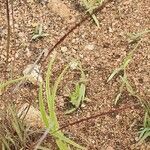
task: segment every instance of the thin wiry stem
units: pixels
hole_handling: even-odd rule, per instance
[[[85,14],[83,18],[71,28],[69,29],[67,33],[58,40],[54,46],[50,49],[49,50],[48,54],[47,55],[43,60],[42,62],[43,62],[48,58],[51,53],[58,45],[64,41],[65,38],[66,40],[66,36],[67,38],[69,34],[73,32],[76,28],[82,26],[80,25],[86,21],[91,19],[90,16]],[[114,0],[106,0],[104,4],[103,2],[103,5],[101,5],[92,12],[91,15],[95,13],[97,13],[102,10],[107,3],[112,1]]]
[[[7,39],[6,52],[7,53],[6,60],[6,68],[7,70],[9,56],[10,42],[10,22],[9,9],[9,4],[8,0],[6,0],[6,10],[7,24]],[[6,78],[6,75],[5,76]]]
[[[136,107],[134,108],[139,109],[135,106],[140,106],[140,104],[136,104],[138,103],[131,105],[127,105],[121,108],[111,109],[109,111],[100,113],[95,115],[93,115],[89,117],[83,118],[77,121],[75,121],[71,123],[63,125],[61,125],[63,126],[51,133],[52,134],[58,132],[58,131],[68,127],[71,126],[81,123],[85,121],[91,120],[92,119],[96,119],[96,118],[112,114],[118,112],[118,113],[124,111],[133,107]],[[36,146],[35,146],[34,150],[38,150],[37,149],[42,143],[49,133],[49,131],[48,133],[49,129],[48,127],[42,136],[38,141]]]
[[[76,28],[81,26],[82,24],[83,23],[88,20],[91,19],[90,16],[85,14],[83,18],[77,23],[66,32],[68,33],[66,33],[54,44],[55,45],[51,47],[53,48],[50,48],[47,55],[43,60],[42,59],[44,53],[44,49],[39,55],[39,56],[35,61],[33,66],[29,72],[33,72],[32,71],[35,65],[41,62],[41,59],[42,61],[42,65],[43,64],[49,56],[59,44],[60,44],[73,32]],[[92,14],[97,13],[102,10],[107,3],[112,1],[114,0],[106,0],[106,2],[102,3],[104,4],[99,7],[94,11],[93,12]],[[19,83],[18,84],[13,91],[13,92],[17,90],[15,89],[18,89],[22,83],[21,82]]]
[[[11,12],[12,26],[12,37],[14,34],[13,35],[14,32],[14,8],[13,3],[14,5],[14,0],[10,0],[11,8]],[[13,78],[14,71],[15,63],[16,57],[15,59],[16,50],[14,54],[13,53],[13,58],[14,58],[11,64],[11,76],[10,74],[12,80]],[[12,45],[15,46],[15,43]]]
[[[14,0],[10,0],[11,4],[11,12],[12,24],[12,28],[14,32],[14,10],[13,3],[14,5]]]

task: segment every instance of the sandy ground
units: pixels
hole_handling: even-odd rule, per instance
[[[119,78],[114,79],[107,84],[107,80],[114,68],[118,67],[127,53],[133,49],[135,45],[127,43],[127,33],[140,32],[149,28],[150,26],[150,0],[115,0],[107,4],[102,11],[97,14],[97,17],[100,22],[100,28],[97,27],[92,20],[84,22],[81,26],[74,30],[59,46],[54,49],[57,51],[57,59],[53,69],[53,79],[54,81],[65,65],[74,58],[80,60],[85,71],[87,79],[87,84],[86,97],[91,100],[83,107],[69,116],[64,115],[65,106],[68,90],[72,88],[74,83],[79,77],[76,71],[71,71],[65,76],[58,92],[57,104],[56,106],[60,124],[64,124],[108,110],[113,107],[113,101],[119,89]],[[42,0],[42,4],[31,0],[26,1],[14,1],[14,30],[11,30],[11,40],[9,65],[7,69],[7,77],[9,77],[12,64],[11,62],[15,59],[15,63],[13,67],[14,71],[13,76],[16,77],[21,76],[23,71],[27,65],[33,63],[43,49],[48,50],[56,43],[58,39],[66,33],[68,29],[81,19],[85,12],[80,3],[72,0],[65,1],[57,0],[58,2],[53,1],[50,3],[46,3]],[[136,147],[138,136],[138,131],[143,119],[144,112],[141,108],[137,109],[132,108],[120,113],[95,119],[75,125],[63,130],[70,137],[88,149],[97,150],[128,150],[132,149],[137,150],[146,150],[150,149],[148,141]],[[150,35],[147,34],[146,36],[142,37],[142,41],[134,55],[133,61],[130,64],[128,70],[128,76],[136,89],[143,99],[150,99],[150,41],[149,43]],[[33,106],[38,107],[37,98],[38,100],[38,88],[31,84],[27,83],[22,85],[16,93],[11,95],[10,92],[13,88],[11,88],[1,96],[1,110],[6,107],[10,100],[15,102],[15,104],[19,107],[25,103],[30,103],[32,100]],[[5,81],[4,77],[6,54],[7,26],[6,13],[5,5],[1,0],[0,3],[0,73],[0,81]],[[50,34],[48,36],[36,41],[31,41],[34,26],[39,23],[42,23],[44,32]],[[123,106],[129,103],[132,105],[138,101],[129,95],[126,91],[121,98],[122,102],[120,102],[119,106]],[[42,64],[41,68],[43,77],[47,68],[48,59]]]

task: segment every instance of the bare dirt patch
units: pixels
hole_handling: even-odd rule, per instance
[[[88,80],[87,85],[86,97],[87,97],[91,100],[83,107],[76,112],[68,116],[64,115],[65,106],[61,105],[67,100],[68,89],[72,89],[72,85],[78,78],[78,73],[75,71],[69,73],[65,76],[58,92],[57,104],[56,106],[60,124],[66,124],[85,117],[110,110],[113,106],[113,101],[117,93],[119,87],[118,78],[114,79],[109,83],[106,82],[111,73],[122,61],[129,51],[133,49],[134,44],[128,44],[126,34],[130,32],[139,32],[150,27],[150,0],[138,0],[134,1],[130,0],[117,0],[107,4],[101,12],[99,12],[97,16],[100,22],[100,28],[97,27],[92,20],[85,22],[71,33],[55,50],[57,53],[57,60],[53,69],[53,80],[59,74],[66,64],[74,58],[80,60],[85,71]],[[78,2],[70,1],[60,1],[59,4],[47,3],[43,2],[42,4],[34,1],[26,1],[14,1],[14,30],[11,30],[10,60],[7,69],[5,64],[6,56],[7,23],[6,16],[6,7],[4,2],[0,1],[0,23],[0,81],[5,81],[5,71],[7,71],[7,77],[10,77],[12,63],[15,56],[15,61],[13,77],[21,76],[23,71],[27,65],[33,63],[43,49],[49,49],[56,43],[59,38],[65,34],[67,30],[83,16],[85,12],[80,8],[74,6],[79,6]],[[142,108],[136,109],[132,108],[123,112],[87,121],[64,129],[64,131],[68,136],[89,149],[96,150],[121,150],[119,149],[127,150],[131,149],[142,150],[146,150],[150,149],[149,145],[149,141],[143,143],[137,146],[138,131],[143,119],[144,113]],[[149,44],[150,35],[148,34],[143,37],[140,45],[134,55],[134,58],[129,67],[128,72],[130,79],[140,95],[145,99],[149,100],[150,96],[150,42]],[[12,101],[16,104],[18,108],[27,102],[38,108],[38,87],[35,86],[29,83],[24,83],[15,94],[10,94],[14,87],[12,87],[5,92],[0,98],[1,102],[1,109],[5,109],[10,101]],[[50,35],[39,40],[31,41],[33,26],[38,23],[42,23],[44,32],[48,33]],[[127,104],[133,104],[137,102],[137,100],[126,93],[122,97],[122,102],[118,105],[123,106]],[[41,66],[43,76],[44,78],[47,65],[49,60],[47,59]]]

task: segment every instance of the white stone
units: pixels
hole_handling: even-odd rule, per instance
[[[116,115],[116,119],[119,120],[121,119],[121,116],[120,115]]]
[[[44,124],[42,120],[40,111],[32,106],[31,105],[30,107],[28,103],[25,103],[19,110],[17,115],[19,116],[17,117],[24,118],[25,122],[28,127],[44,128]],[[27,108],[29,107],[29,109]]]
[[[30,50],[28,49],[30,48],[26,48],[26,53],[27,57],[31,57],[32,54]]]
[[[76,61],[72,61],[70,64],[70,68],[73,70],[77,68],[78,64],[78,62]]]
[[[80,58],[81,58],[85,57],[81,54],[79,54]]]
[[[66,53],[68,49],[65,45],[64,47],[61,47],[61,51],[62,53]]]
[[[95,46],[94,44],[89,44],[85,46],[85,49],[88,50],[94,50]]]
[[[42,75],[41,77],[40,70],[39,71],[40,67],[37,65],[35,65],[33,69],[32,69],[33,65],[34,64],[29,64],[23,72],[24,76],[28,76],[28,80],[35,85],[37,85],[41,83],[42,81],[43,83]],[[32,70],[31,72],[30,73],[31,68]]]

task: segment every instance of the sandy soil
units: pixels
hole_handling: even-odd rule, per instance
[[[84,22],[81,26],[74,30],[60,45],[55,48],[57,52],[57,60],[53,69],[53,80],[59,74],[66,64],[74,58],[80,60],[85,71],[88,80],[87,85],[86,97],[91,100],[85,106],[69,116],[64,115],[65,105],[68,93],[68,89],[72,88],[73,84],[78,78],[78,73],[75,71],[70,72],[65,76],[58,92],[57,104],[56,106],[60,124],[64,124],[108,110],[113,107],[113,101],[118,92],[119,84],[119,78],[116,78],[107,84],[107,80],[114,68],[118,67],[128,52],[134,48],[135,44],[128,44],[126,33],[140,32],[150,27],[150,0],[114,0],[106,5],[102,11],[97,14],[97,17],[100,22],[100,28],[97,27],[92,20]],[[14,71],[13,76],[16,77],[21,76],[23,71],[27,65],[33,63],[43,49],[50,49],[57,41],[63,35],[77,22],[81,19],[85,12],[80,3],[72,0],[65,1],[57,0],[57,3],[53,0],[52,3],[46,3],[46,1],[42,1],[42,4],[32,0],[27,0],[25,1],[14,1],[14,30],[11,30],[11,40],[9,65],[7,69],[7,77],[10,77],[11,66],[15,55],[15,63],[13,67]],[[146,150],[150,149],[149,140],[138,146],[136,145],[138,137],[138,131],[143,119],[144,111],[140,108],[135,110],[134,107],[123,112],[95,119],[75,125],[63,130],[70,137],[88,149],[97,150],[128,150],[132,149],[137,150]],[[133,60],[128,69],[128,75],[134,86],[143,99],[150,99],[150,41],[150,35],[147,34],[146,36],[142,37],[142,41],[136,52],[135,52]],[[1,97],[1,109],[4,109],[11,100],[19,107],[25,103],[29,103],[32,101],[33,106],[38,107],[37,98],[38,100],[38,87],[26,83],[20,87],[18,91],[14,94],[10,94],[10,92],[14,87],[9,88]],[[4,81],[6,55],[7,27],[6,10],[5,3],[1,0],[0,3],[0,73],[0,82]],[[42,23],[44,32],[50,34],[48,36],[36,41],[31,41],[33,28],[37,23]],[[129,95],[126,91],[121,98],[122,102],[120,102],[119,106],[124,106],[128,103],[132,105],[138,101]],[[48,58],[41,66],[43,78],[47,68]]]

